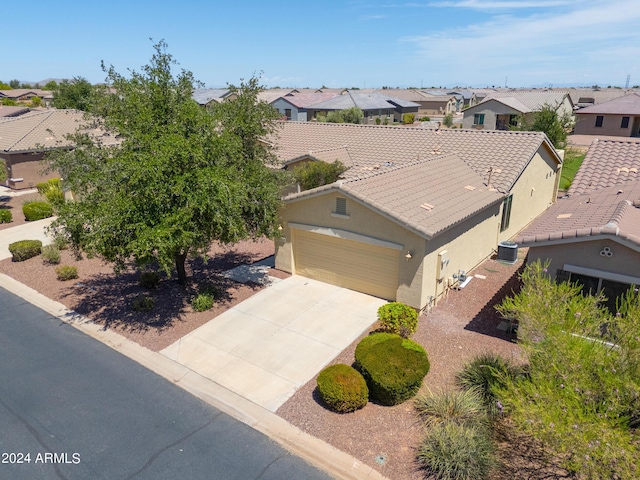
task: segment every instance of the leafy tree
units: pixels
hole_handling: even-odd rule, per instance
[[[14,79],[10,81],[9,84],[12,89],[16,89],[20,88],[20,81],[16,79]]]
[[[319,161],[311,161],[302,166],[295,168],[293,173],[295,179],[303,190],[306,190],[333,183],[338,180],[341,175],[347,170],[347,167],[338,160],[330,163]]]
[[[545,274],[544,266],[538,262],[528,266],[522,275],[523,285],[521,291],[512,298],[506,299],[498,309],[504,315],[518,320],[518,339],[526,354],[529,364],[528,375],[506,380],[506,386],[496,389],[495,393],[517,426],[550,448],[567,470],[576,474],[576,478],[601,479],[639,478],[637,461],[640,451],[638,428],[640,424],[640,338],[637,331],[640,318],[640,294],[632,288],[618,303],[618,312],[614,315],[602,308],[603,296],[580,295],[580,285],[564,283],[557,284]]]
[[[54,80],[52,80],[48,82],[42,87],[45,90],[51,91],[55,90],[58,86],[58,83]]]
[[[53,99],[52,103],[54,107],[61,109],[75,109],[83,111],[91,111],[91,105],[94,100],[96,89],[92,84],[82,77],[75,77],[70,81],[65,79],[52,90],[53,94]]]
[[[16,106],[17,104],[17,102],[13,99],[8,98],[4,98],[0,100],[0,102],[1,104],[7,106]]]
[[[9,90],[13,88],[8,84],[4,83],[5,82],[0,81],[0,90]]]
[[[183,70],[175,76],[172,72],[173,60],[163,40],[154,45],[155,53],[148,64],[126,78],[111,67],[103,69],[115,94],[100,90],[90,105],[95,124],[118,136],[121,144],[109,147],[82,130],[74,136],[76,148],[70,152],[56,151],[49,156],[50,167],[60,172],[66,188],[72,191],[75,199],[60,206],[54,231],[65,236],[76,250],[98,255],[112,264],[117,272],[134,262],[138,265],[156,261],[168,274],[175,265],[179,282],[184,285],[187,280],[185,261],[189,255],[205,255],[214,241],[232,243],[243,239],[275,234],[280,187],[276,172],[265,166],[274,156],[261,140],[273,130],[276,116],[274,108],[256,99],[260,89],[256,77],[229,89],[238,96],[232,100],[203,109],[192,98],[194,83],[193,74]]]
[[[539,111],[535,112],[530,116],[520,117],[517,125],[510,127],[515,130],[544,132],[552,143],[556,148],[565,148],[567,135],[571,127],[572,121],[569,115],[563,115],[559,116],[557,111],[558,106],[546,104]]]
[[[361,124],[364,118],[364,113],[360,108],[356,107],[350,107],[352,108],[336,111],[332,111],[328,112],[327,116],[318,116],[317,120],[322,122],[337,123],[344,123]]]
[[[33,107],[38,107],[42,106],[43,101],[41,97],[37,96],[35,96],[31,98],[31,101],[30,106]]]

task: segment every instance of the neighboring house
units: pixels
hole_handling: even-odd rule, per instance
[[[84,122],[83,112],[72,110],[53,110],[34,111],[15,117],[0,119],[0,158],[4,159],[8,177],[7,185],[13,189],[31,188],[46,179],[60,176],[54,172],[46,174],[41,173],[45,167],[41,162],[46,152],[55,149],[68,149],[73,148],[73,143],[65,137],[75,132]],[[112,138],[104,135],[104,142],[113,143]],[[102,135],[93,130],[94,135]]]
[[[331,111],[338,111],[351,108],[356,107],[362,110],[364,114],[363,124],[374,124],[378,118],[383,122],[401,121],[403,113],[417,113],[419,108],[418,104],[398,98],[392,97],[388,95],[379,93],[368,93],[348,92],[323,101],[322,101],[307,107],[308,115],[308,120],[317,119],[318,115],[326,115]]]
[[[463,128],[472,128],[488,130],[509,130],[511,126],[517,125],[520,118],[528,116],[540,110],[546,105],[554,106],[559,117],[572,116],[574,108],[570,96],[564,91],[542,90],[516,90],[512,91],[490,93],[480,103],[465,110],[463,120]]]
[[[576,111],[576,117],[575,134],[614,136],[629,137],[636,137],[640,136],[640,94],[636,93],[630,94],[616,98],[607,102],[583,108]]]
[[[567,90],[573,102],[576,109],[579,109],[604,103],[634,92],[633,89],[624,90],[626,89],[611,88],[599,89],[595,90],[592,88],[587,89],[581,88]]]
[[[29,112],[31,110],[27,107],[19,106],[8,106],[0,105],[0,118],[15,117]]]
[[[568,192],[567,198],[562,198],[515,239],[518,244],[529,248],[528,261],[549,261],[548,272],[559,281],[568,280],[578,282],[593,293],[604,290],[609,308],[615,309],[615,299],[632,285],[640,285],[640,142],[603,140],[596,140],[591,146]]]
[[[308,115],[308,107],[313,105],[339,96],[339,93],[320,93],[316,92],[310,93],[295,93],[291,92],[279,97],[269,103],[279,111],[283,118],[287,120],[300,121],[305,121],[309,120]]]
[[[35,97],[40,97],[43,101],[43,105],[47,106],[50,105],[53,100],[53,94],[51,91],[39,89],[13,89],[9,90],[0,90],[0,99],[4,98],[12,100],[19,103],[23,103],[30,102]]]
[[[232,95],[229,89],[205,88],[195,89],[192,95],[192,97],[196,102],[202,106],[208,105],[212,103],[221,103],[226,100],[234,97],[236,95]]]
[[[538,132],[485,132],[450,129],[437,130],[341,124],[284,122],[272,141],[281,164],[291,167],[304,162],[339,160],[349,168],[337,183],[288,195],[281,210],[280,238],[276,239],[276,268],[407,304],[419,309],[431,306],[467,273],[496,250],[498,242],[512,237],[553,203],[556,196],[561,159],[543,134]]]

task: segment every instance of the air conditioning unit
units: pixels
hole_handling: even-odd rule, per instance
[[[518,260],[518,246],[516,243],[509,241],[501,241],[498,246],[498,260],[502,261],[506,263],[513,264]]]

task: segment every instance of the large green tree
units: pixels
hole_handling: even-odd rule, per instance
[[[276,171],[267,167],[273,155],[261,139],[272,131],[277,112],[265,103],[256,101],[259,87],[256,77],[231,88],[237,98],[207,109],[200,107],[192,98],[194,80],[191,73],[183,70],[175,76],[172,71],[175,64],[163,41],[154,46],[155,52],[150,61],[140,72],[132,71],[128,78],[103,65],[108,83],[116,93],[100,92],[91,106],[93,127],[98,126],[118,136],[120,145],[106,145],[85,131],[75,135],[76,148],[68,152],[55,152],[49,158],[51,168],[58,170],[64,179],[64,185],[73,192],[75,200],[61,206],[53,228],[68,238],[77,249],[98,255],[115,265],[116,272],[133,262],[137,264],[156,261],[169,273],[174,265],[178,279],[183,285],[187,280],[185,261],[189,255],[206,254],[213,241],[228,243],[275,233],[280,187]]]
[[[53,94],[53,99],[52,103],[54,107],[61,109],[75,109],[83,111],[91,111],[92,103],[95,101],[96,87],[83,77],[75,77],[70,81],[65,79],[58,84],[56,84],[52,90]]]
[[[544,132],[555,147],[563,150],[566,146],[566,141],[568,133],[571,129],[573,123],[570,115],[558,115],[558,105],[544,104],[540,110],[535,112],[529,116],[519,118],[516,126],[510,127],[515,130]]]

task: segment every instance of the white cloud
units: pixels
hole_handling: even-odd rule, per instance
[[[600,2],[590,2],[588,7],[583,4],[569,11],[544,13],[525,16],[505,15],[495,16],[483,23],[472,24],[459,28],[434,31],[420,36],[406,37],[400,40],[416,45],[419,59],[429,71],[446,83],[446,78],[465,78],[474,83],[501,83],[507,75],[522,86],[543,81],[558,82],[577,81],[586,74],[619,75],[618,71],[628,71],[640,55],[640,29],[636,28],[640,20],[640,3],[636,0],[617,1],[615,6],[604,5]],[[480,3],[474,0],[456,3]]]

